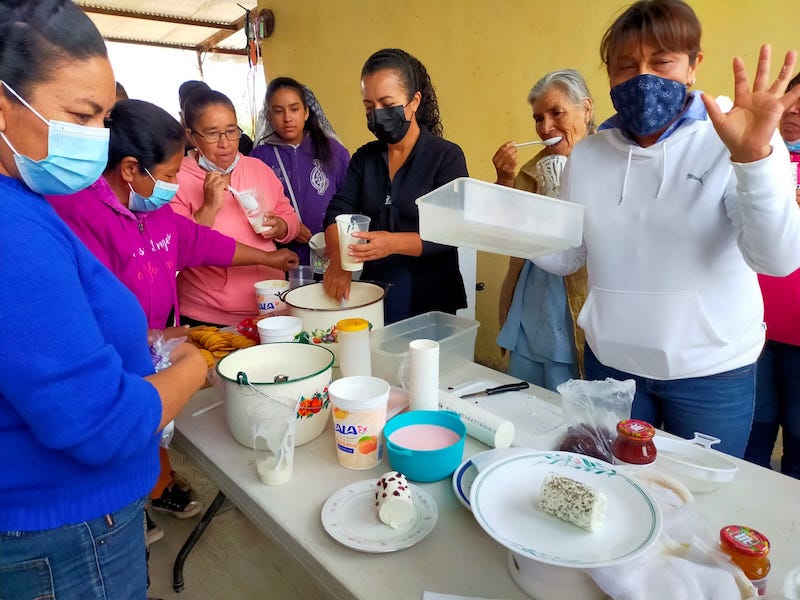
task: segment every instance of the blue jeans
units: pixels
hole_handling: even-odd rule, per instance
[[[515,351],[510,351],[507,374],[545,388],[554,391],[558,385],[570,379],[578,379],[578,371],[575,364],[558,362],[541,357],[530,359]]]
[[[147,581],[145,551],[144,498],[110,514],[90,521],[49,530],[26,532],[0,532],[0,598],[6,600],[145,600]]]
[[[671,380],[656,380],[633,375],[602,365],[587,344],[585,350],[585,371],[587,380],[602,380],[609,377],[619,380],[634,379],[636,383],[636,391],[632,411],[632,418],[644,420],[673,434],[685,438],[692,438],[695,432],[701,432],[717,437],[722,441],[713,448],[740,458],[744,455],[753,418],[755,391],[756,368],[754,364],[717,374],[701,377]]]
[[[781,461],[781,473],[800,479],[800,347],[776,342],[768,341],[758,361],[755,411],[753,425],[745,454],[745,459],[770,469],[770,460],[777,437],[779,426],[783,426],[783,455]]]

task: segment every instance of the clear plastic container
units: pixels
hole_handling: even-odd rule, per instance
[[[523,258],[531,258],[581,245],[584,208],[580,205],[470,178],[458,178],[417,199],[420,223],[420,236],[425,240]]]
[[[359,376],[371,376],[370,337],[369,322],[361,318],[351,318],[338,321],[337,326],[337,340],[339,347],[338,353],[341,372],[344,377]]]
[[[393,385],[400,385],[400,369],[407,356],[409,342],[416,339],[427,339],[439,342],[439,371],[440,375],[473,361],[475,342],[479,325],[477,321],[437,311],[432,311],[371,331],[371,350],[372,374],[389,382]]]

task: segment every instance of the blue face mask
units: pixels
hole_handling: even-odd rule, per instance
[[[147,212],[155,210],[165,205],[171,201],[179,188],[179,184],[168,183],[161,180],[156,180],[146,168],[145,173],[154,181],[154,186],[153,193],[148,197],[144,197],[133,190],[132,186],[128,184],[130,188],[129,202],[128,207],[131,211],[140,212]]]
[[[201,168],[207,171],[215,171],[224,174],[228,174],[235,168],[239,161],[241,155],[237,153],[231,165],[226,169],[221,168],[209,160],[198,150],[199,155],[198,164]]]
[[[86,188],[97,180],[103,172],[108,158],[109,130],[46,119],[6,83],[2,82],[3,86],[38,117],[48,125],[48,155],[44,159],[37,161],[18,153],[2,131],[0,136],[13,153],[17,169],[21,178],[32,191],[45,195],[62,195],[71,194]]]
[[[655,133],[667,127],[683,110],[687,94],[687,86],[676,81],[649,74],[643,74],[632,78],[612,88],[610,92],[613,105],[627,129],[637,136],[642,137]]]
[[[799,139],[792,142],[786,141],[784,142],[789,152],[794,153],[800,153],[800,139]]]

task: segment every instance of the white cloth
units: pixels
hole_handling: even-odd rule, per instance
[[[775,138],[770,156],[752,163],[734,164],[709,120],[688,122],[663,141],[647,148],[631,144],[616,128],[587,137],[574,147],[562,178],[562,198],[585,206],[583,246],[534,259],[536,265],[561,276],[575,271],[586,262],[590,292],[578,320],[592,350],[602,363],[631,374],[662,380],[704,376],[723,372],[755,362],[764,343],[763,305],[755,271],[782,277],[800,267],[800,213],[784,172],[788,158],[785,146]]]

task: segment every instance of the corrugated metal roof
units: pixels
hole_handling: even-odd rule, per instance
[[[94,22],[106,40],[195,50],[199,52],[215,52],[246,55],[247,39],[244,27],[245,21],[245,9],[256,12],[257,0],[170,0],[166,2],[162,0],[75,0]]]

